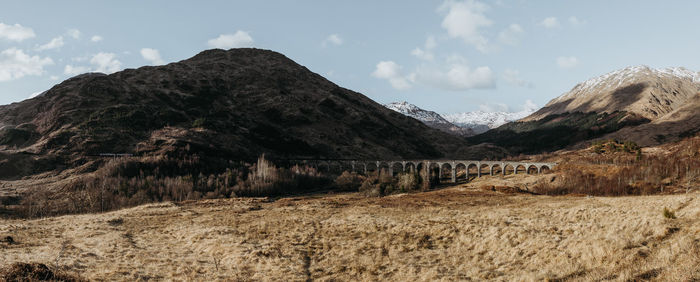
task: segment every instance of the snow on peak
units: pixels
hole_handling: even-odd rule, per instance
[[[473,128],[477,134],[500,126],[506,123],[518,120],[527,116],[534,112],[537,109],[533,107],[528,107],[522,111],[516,112],[489,112],[479,111],[460,113],[444,115],[444,117],[450,122],[461,127]]]
[[[395,111],[419,120],[424,122],[449,124],[449,122],[436,112],[424,110],[416,106],[405,101],[400,102],[393,102],[385,105],[385,107]]]
[[[414,105],[404,101],[389,103],[384,106],[388,108],[403,114],[420,120],[428,124],[436,124],[455,125],[460,128],[471,129],[474,133],[478,134],[500,126],[506,123],[518,120],[527,116],[535,112],[538,108],[535,104],[528,100],[525,105],[523,110],[518,112],[489,112],[480,110],[478,111],[441,115],[435,112],[424,110]]]
[[[570,91],[554,100],[561,101],[580,96],[607,90],[615,89],[638,81],[649,77],[666,78],[672,78],[687,79],[695,83],[700,83],[700,72],[694,72],[682,67],[673,67],[657,69],[645,65],[633,66],[614,71],[608,73],[588,80],[578,84]]]

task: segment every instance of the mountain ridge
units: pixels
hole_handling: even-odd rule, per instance
[[[445,115],[446,119],[456,125],[462,127],[471,128],[478,134],[479,134],[498,127],[507,123],[518,120],[534,112],[534,110],[525,109],[525,110],[518,112],[491,112],[479,111],[459,113]]]
[[[577,84],[569,91],[553,99],[540,109],[530,115],[519,120],[470,138],[471,143],[492,143],[508,149],[512,152],[535,153],[568,148],[584,148],[593,140],[612,139],[631,141],[643,146],[651,146],[669,142],[673,142],[700,133],[700,74],[681,68],[652,69],[646,66],[629,67],[598,76]]]
[[[471,136],[476,134],[471,128],[465,128],[454,124],[447,120],[441,115],[433,111],[425,110],[405,101],[400,102],[394,102],[383,105],[390,109],[423,122],[430,127],[438,129],[444,132],[461,136]]]
[[[552,114],[561,114],[567,112],[605,112],[624,111],[636,114],[653,121],[660,118],[678,108],[700,91],[700,73],[690,71],[682,67],[672,68],[656,69],[641,65],[613,71],[587,80],[576,85],[569,91],[553,99],[539,110],[520,120],[525,121],[537,120]]]
[[[390,110],[359,93],[340,87],[281,54],[273,51],[249,48],[227,50],[216,49],[203,51],[191,58],[161,66],[148,66],[109,74],[84,74],[63,81],[37,97],[0,107],[0,157],[0,170],[8,173],[2,177],[27,175],[49,170],[77,166],[90,162],[88,156],[103,153],[128,153],[179,158],[197,156],[213,167],[223,167],[231,160],[253,160],[263,153],[272,158],[381,158],[390,159],[460,157],[483,157],[491,153],[465,150],[468,144],[462,139],[431,128],[418,121]]]

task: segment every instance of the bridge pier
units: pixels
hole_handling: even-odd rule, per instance
[[[415,172],[422,173],[417,169],[421,166],[428,171],[428,181],[433,181],[436,179],[431,179],[433,173],[432,168],[432,164],[438,165],[438,180],[442,177],[445,172],[443,166],[447,164],[451,164],[450,173],[450,183],[457,183],[457,166],[462,165],[465,167],[468,179],[471,166],[476,166],[477,170],[477,177],[482,177],[482,166],[486,165],[489,170],[489,175],[493,176],[498,174],[507,175],[507,166],[512,166],[513,174],[518,174],[518,167],[523,166],[527,175],[531,167],[535,167],[534,173],[540,174],[543,173],[545,167],[550,170],[557,166],[557,163],[550,163],[538,162],[534,163],[526,162],[509,162],[509,163],[493,161],[461,160],[437,160],[433,161],[427,160],[418,160],[372,161],[343,160],[339,162],[336,160],[321,160],[308,159],[304,160],[286,160],[286,165],[304,165],[320,169],[325,165],[330,172],[335,172],[330,168],[334,168],[337,163],[341,172],[350,168],[355,172],[362,172],[366,175],[368,174],[370,165],[375,164],[378,172],[382,170],[382,164],[386,164],[388,173],[393,176],[395,165],[400,164],[401,172]],[[494,173],[494,169],[497,164],[502,169],[501,173]],[[411,169],[405,167],[411,163]]]

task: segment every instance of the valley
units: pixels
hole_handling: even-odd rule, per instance
[[[542,196],[484,189],[493,179],[486,177],[475,182],[424,193],[399,194],[380,198],[370,198],[354,193],[346,193],[276,198],[245,198],[150,204],[108,213],[63,216],[45,219],[0,221],[0,238],[11,235],[15,243],[0,243],[0,261],[36,261],[93,280],[206,280],[212,281],[272,279],[291,280],[497,280],[605,280],[622,281],[640,279],[691,280],[700,278],[696,267],[700,262],[698,236],[700,229],[700,194],[694,192],[686,194],[626,197]],[[676,219],[664,218],[664,208],[672,211]],[[538,182],[536,175],[516,181]],[[513,181],[513,175],[504,181]]]

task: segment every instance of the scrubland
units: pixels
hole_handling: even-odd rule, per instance
[[[530,157],[535,161],[556,161],[560,164],[549,173],[539,175],[513,174],[469,178],[469,182],[457,185],[431,187],[438,178],[427,177],[427,171],[395,177],[380,172],[367,176],[345,173],[333,181],[333,189],[314,190],[330,181],[311,168],[279,169],[262,159],[244,172],[231,170],[219,175],[191,177],[158,177],[146,175],[130,161],[114,162],[83,180],[66,179],[63,194],[30,194],[9,211],[30,211],[27,217],[10,216],[0,220],[0,281],[16,269],[30,269],[28,263],[46,265],[36,274],[51,270],[59,277],[76,277],[89,280],[307,280],[408,280],[583,281],[598,280],[625,281],[646,280],[669,281],[700,281],[700,136],[679,143],[643,149],[629,142],[599,142],[587,149]],[[126,178],[123,173],[131,170],[139,173]],[[289,187],[298,194],[284,194]],[[161,166],[162,159],[150,163]]]
[[[101,214],[70,215],[30,220],[8,219],[0,220],[0,237],[12,236],[14,243],[0,243],[0,268],[16,262],[41,262],[53,268],[91,280],[285,280],[470,280],[525,281],[533,280],[576,281],[601,280],[624,281],[629,280],[692,281],[700,278],[700,193],[625,197],[601,197],[545,196],[482,189],[498,182],[517,178],[519,182],[536,183],[552,175],[486,177],[467,184],[428,192],[393,195],[379,198],[353,193],[289,197],[275,200],[267,198],[237,198],[150,204]]]

